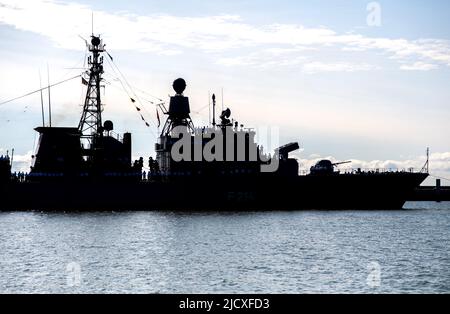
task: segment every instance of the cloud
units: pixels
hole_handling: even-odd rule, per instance
[[[13,159],[13,167],[12,171],[15,172],[21,171],[22,172],[29,172],[32,158],[31,157],[33,153],[31,152],[33,151],[30,151],[24,154],[14,154]],[[11,151],[12,150],[8,150],[1,148],[0,149],[0,155],[4,155],[8,152],[9,156],[12,156]]]
[[[265,69],[274,67],[295,66],[301,65],[308,61],[304,55],[299,54],[300,51],[304,51],[308,49],[296,47],[297,48],[272,48],[264,49],[258,52],[254,52],[246,56],[224,57],[218,59],[217,63],[228,67],[237,66],[251,66],[255,68]]]
[[[348,159],[352,163],[348,165],[344,165],[340,167],[341,170],[350,169],[357,169],[359,168],[367,170],[373,170],[377,169],[384,170],[407,170],[411,168],[415,169],[417,171],[421,170],[426,161],[426,155],[418,156],[414,158],[403,160],[370,160]],[[432,153],[430,156],[430,173],[435,176],[443,176],[450,179],[450,152],[446,152],[442,153]],[[301,156],[297,152],[296,156],[300,164],[301,169],[303,172],[307,171],[319,161],[325,159],[330,160],[333,162],[340,162],[343,160],[339,160],[332,156],[322,156],[315,154],[311,155],[306,158]]]
[[[390,59],[399,60],[401,70],[418,70],[422,71],[450,65],[450,41],[440,39],[419,39],[415,40],[368,37],[360,34],[348,33],[338,33],[331,29],[323,27],[308,28],[298,24],[283,24],[279,23],[257,26],[245,22],[238,15],[222,15],[198,17],[173,16],[165,14],[143,15],[133,14],[128,12],[112,13],[101,11],[95,11],[96,23],[96,31],[103,34],[108,43],[117,50],[129,50],[155,53],[165,55],[176,55],[190,49],[217,55],[217,63],[228,66],[289,66],[296,65],[306,68],[306,72],[331,71],[342,71],[346,72],[367,71],[371,66],[364,64],[353,65],[331,61],[327,64],[320,64],[318,60],[310,60],[305,65],[302,49],[315,49],[334,48],[336,54],[341,51],[347,54],[374,51],[382,52]],[[59,47],[69,49],[82,49],[78,35],[88,33],[90,26],[91,8],[86,5],[70,2],[35,0],[23,0],[19,2],[11,0],[0,0],[0,23],[11,25],[20,30],[33,32],[47,37]],[[219,54],[227,52],[227,59]],[[269,57],[273,58],[271,63],[265,62]],[[402,65],[406,60],[410,65]],[[243,51],[249,51],[246,56]],[[233,53],[238,55],[230,57]]]
[[[314,62],[304,64],[302,68],[305,73],[311,73],[311,74],[319,72],[346,72],[367,71],[376,70],[377,68],[376,66],[365,63],[359,63],[361,64],[353,63],[332,63]]]
[[[408,65],[402,65],[400,68],[400,69],[410,71],[428,71],[433,70],[438,68],[438,66],[434,64],[432,64],[421,62],[415,62],[414,64]]]

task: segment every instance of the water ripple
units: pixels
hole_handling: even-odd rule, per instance
[[[119,293],[376,293],[450,293],[450,203],[409,203],[408,210],[361,212],[357,211],[321,212],[209,213],[134,212],[112,213],[46,213],[36,212],[0,213],[0,293]]]

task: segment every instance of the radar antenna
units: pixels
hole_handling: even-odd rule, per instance
[[[161,135],[167,135],[176,127],[182,126],[193,132],[194,130],[194,126],[190,114],[189,98],[184,96],[183,94],[187,86],[185,79],[180,78],[173,81],[173,88],[176,94],[176,95],[171,97],[170,100],[169,110],[165,112],[168,116],[168,117],[162,131]]]
[[[103,65],[103,57],[100,55],[105,51],[103,43],[99,36],[91,35],[91,43],[88,48],[91,54],[88,59],[88,63],[90,67],[87,73],[89,76],[89,80],[83,80],[83,84],[87,85],[87,90],[83,108],[82,116],[78,128],[81,133],[83,138],[91,139],[97,135],[102,136],[102,113],[101,94],[100,90],[101,86],[102,76],[104,72]]]
[[[426,161],[421,171],[421,173],[424,173],[429,174],[429,168],[430,160],[429,162],[430,156],[430,148],[427,148],[426,155]]]

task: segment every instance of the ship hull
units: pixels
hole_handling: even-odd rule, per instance
[[[2,193],[0,210],[6,211],[11,210],[101,211],[142,210],[181,210],[204,211],[225,210],[236,211],[325,209],[330,210],[362,209],[367,210],[378,210],[401,209],[413,192],[426,178],[427,174],[411,173],[388,173],[384,174],[280,177],[228,177],[212,179],[180,179],[170,182],[74,182],[70,181],[56,182],[35,182],[3,184],[0,188]]]

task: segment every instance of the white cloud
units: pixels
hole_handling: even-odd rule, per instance
[[[25,172],[29,172],[32,158],[31,157],[33,153],[30,151],[24,154],[14,154],[12,157],[12,153],[13,152],[9,151],[9,156],[14,158],[13,159],[13,167],[12,171],[15,172],[20,172],[18,171]],[[6,150],[4,149],[0,149],[0,154],[6,154]]]
[[[349,159],[344,161],[351,161],[352,164],[340,166],[340,170],[353,169],[357,169],[359,168],[367,170],[373,170],[377,169],[384,170],[407,170],[411,168],[415,169],[415,171],[420,171],[425,164],[426,160],[426,155],[418,156],[414,158],[403,160],[371,160]],[[446,152],[442,153],[432,153],[430,156],[430,173],[434,176],[441,176],[450,179],[450,152]],[[343,160],[339,160],[332,156],[322,156],[314,154],[306,158],[297,154],[296,156],[299,161],[300,165],[302,171],[309,171],[309,169],[319,161],[325,159],[330,160],[333,162],[340,162]],[[450,181],[446,182],[450,184]]]
[[[332,63],[314,62],[310,62],[312,63],[307,63],[303,65],[303,71],[307,73],[311,73],[311,74],[319,72],[346,72],[367,71],[376,70],[378,67],[365,63],[359,63],[361,64],[353,63]]]
[[[216,63],[229,67],[234,66],[251,66],[256,68],[265,69],[274,67],[295,66],[303,64],[307,61],[306,57],[297,53],[304,49],[300,48],[286,49],[280,48],[271,48],[252,53],[246,56],[227,57],[219,58]]]
[[[408,71],[428,71],[433,70],[438,68],[438,66],[434,64],[427,63],[421,62],[415,62],[414,64],[406,65],[402,65],[400,68],[400,69]]]
[[[369,37],[358,34],[340,34],[326,27],[309,28],[296,24],[275,24],[256,26],[246,23],[237,15],[225,15],[198,17],[185,17],[166,15],[140,15],[123,12],[114,14],[95,10],[96,31],[105,34],[105,39],[115,49],[130,50],[170,55],[178,54],[189,48],[211,53],[230,52],[238,49],[239,56],[224,58],[218,57],[218,63],[229,66],[241,65],[289,66],[302,64],[301,49],[318,49],[326,47],[333,47],[340,51],[351,53],[373,50],[384,52],[388,58],[411,62],[412,66],[402,65],[401,69],[414,70],[428,70],[440,66],[450,66],[450,44],[449,40],[433,39],[422,39],[412,40]],[[82,49],[78,35],[88,33],[90,28],[91,7],[73,2],[62,2],[38,0],[0,0],[0,23],[14,26],[18,29],[33,32],[47,37],[60,47],[70,49]],[[327,66],[314,63],[305,67],[316,71],[367,71],[368,65],[346,65],[331,61]],[[274,61],[270,63],[264,62],[265,56],[271,55]],[[241,55],[244,49],[252,50],[249,55]]]

